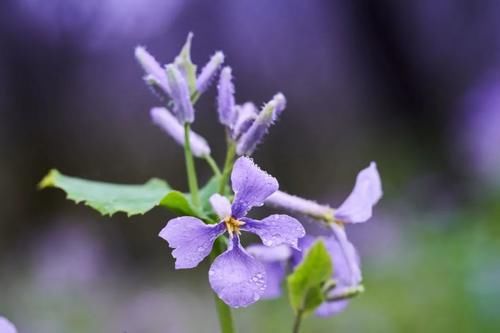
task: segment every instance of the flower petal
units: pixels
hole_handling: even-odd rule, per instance
[[[381,180],[375,162],[371,162],[370,166],[360,171],[357,177],[355,185],[351,193],[335,212],[335,218],[340,221],[347,223],[358,223],[367,221],[372,215],[372,209],[382,196]]]
[[[231,216],[231,205],[228,199],[220,194],[216,193],[211,196],[209,200],[213,209],[218,216],[221,220],[226,218],[227,217]]]
[[[269,246],[275,246],[285,244],[298,249],[298,239],[304,237],[305,231],[303,227],[298,220],[287,215],[279,214],[275,214],[267,217],[260,221],[247,218],[243,218],[242,221],[246,223],[240,229],[257,234],[261,238],[264,245]]]
[[[258,244],[255,244],[247,247],[247,251],[258,260],[263,263],[266,272],[267,282],[267,286],[262,298],[267,299],[278,298],[281,294],[281,284],[285,276],[286,261],[291,257],[292,251],[290,247],[285,245],[282,245],[274,247],[269,247]]]
[[[253,256],[258,260],[264,263],[283,262],[289,259],[292,255],[292,250],[289,246],[285,245],[281,245],[273,247],[264,246],[259,244],[253,244],[247,247],[247,252]]]
[[[183,269],[196,267],[210,252],[214,242],[217,237],[224,233],[225,229],[224,223],[220,223],[215,225],[208,225],[196,218],[187,216],[171,219],[158,235],[167,241],[172,249],[173,247],[172,255],[176,260],[175,265],[176,269]]]
[[[7,319],[4,317],[0,316],[0,332],[3,333],[17,333],[16,327]]]
[[[248,157],[241,157],[235,162],[231,177],[232,187],[235,194],[234,200],[232,206],[232,213],[235,218],[240,218],[246,215],[249,210],[255,206],[262,206],[266,198],[276,191],[277,191],[279,186],[277,180],[262,170]]]
[[[351,242],[347,238],[345,230],[342,226],[335,224],[331,224],[333,234],[325,239],[325,244],[329,253],[330,253],[334,267],[334,273],[333,278],[336,280],[339,287],[349,287],[358,285],[362,280],[359,255]]]
[[[240,244],[238,236],[234,236],[230,243],[229,249],[215,259],[209,271],[209,281],[212,288],[218,296],[227,304],[234,308],[245,307],[259,300],[266,289],[266,279],[265,270],[262,264],[246,252]]]
[[[348,306],[349,302],[348,300],[341,300],[343,301],[331,302],[324,302],[316,309],[315,313],[317,316],[324,317],[331,316],[337,314],[341,312]]]

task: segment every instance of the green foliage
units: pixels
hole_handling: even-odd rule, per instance
[[[161,200],[160,205],[166,208],[179,215],[198,216],[202,215],[193,205],[190,200],[189,195],[178,191],[171,191]]]
[[[322,240],[317,240],[306,253],[302,262],[287,279],[290,304],[296,313],[307,313],[312,311],[318,307],[324,301],[324,297],[321,286],[331,277],[333,269],[329,254]]]
[[[66,192],[67,198],[77,203],[83,202],[86,205],[98,211],[103,215],[107,215],[111,216],[117,212],[121,212],[125,213],[129,216],[146,213],[162,202],[164,198],[171,190],[168,184],[162,180],[153,178],[144,184],[140,185],[129,185],[109,183],[88,180],[67,176],[62,174],[53,168],[42,180],[39,185],[40,189],[51,187],[58,188]]]

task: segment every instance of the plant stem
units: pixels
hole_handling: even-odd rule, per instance
[[[196,171],[190,145],[190,127],[189,123],[185,123],[184,127],[185,131],[185,142],[184,146],[186,166],[187,172],[188,184],[193,204],[198,208],[200,204],[198,190],[198,185]]]
[[[300,329],[300,326],[302,322],[303,312],[302,310],[299,310],[296,315],[295,318],[293,326],[293,333],[299,333]]]
[[[221,175],[221,172],[217,164],[214,160],[210,155],[207,155],[203,157],[205,158],[205,159],[211,168],[214,174],[218,177],[222,176]]]
[[[218,316],[221,333],[235,333],[234,324],[230,307],[221,300],[218,296],[214,294],[214,299]],[[219,255],[223,252],[225,247],[223,239],[218,238],[215,243],[212,251],[210,255],[211,263]]]
[[[236,151],[236,146],[233,140],[228,136],[227,139],[227,150],[226,157],[222,174],[219,189],[219,194],[224,194],[225,188],[228,182],[230,173],[231,173],[232,168]]]

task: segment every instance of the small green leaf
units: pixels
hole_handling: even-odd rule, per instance
[[[166,208],[179,215],[184,215],[202,217],[201,215],[192,204],[189,199],[189,195],[178,191],[171,191],[161,200],[160,205]]]
[[[127,185],[101,182],[72,177],[61,174],[58,170],[53,169],[45,176],[39,184],[40,189],[51,187],[58,188],[66,192],[67,198],[78,203],[82,202],[86,205],[97,210],[103,215],[107,215],[111,216],[118,212],[123,212],[130,216],[145,213],[157,206],[162,200],[171,190],[167,183],[159,179],[154,178],[141,185]]]
[[[333,269],[331,260],[328,252],[322,240],[317,240],[311,247],[305,255],[301,263],[287,279],[288,289],[290,302],[292,307],[296,313],[300,312],[307,313],[312,311],[318,307],[324,300],[324,295],[321,288],[323,283],[331,277]]]

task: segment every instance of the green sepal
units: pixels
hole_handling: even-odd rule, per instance
[[[105,216],[107,215],[111,216],[118,212],[122,212],[129,216],[144,214],[160,204],[164,198],[171,190],[170,186],[164,181],[159,179],[154,178],[141,185],[131,185],[108,183],[78,178],[64,175],[57,170],[53,169],[42,179],[38,186],[41,189],[52,187],[58,188],[66,192],[67,198],[77,203],[83,202],[86,205],[96,210]]]
[[[186,75],[186,77],[190,93],[193,96],[196,92],[196,70],[197,66],[192,62],[191,57],[191,42],[193,37],[193,33],[191,31],[188,35],[185,43],[181,50],[180,54],[175,58],[174,64],[178,67],[180,71]]]
[[[287,280],[289,299],[291,305],[295,313],[301,313],[306,314],[316,309],[325,299],[322,287],[325,282],[331,278],[333,270],[331,259],[324,242],[320,239],[313,244],[305,254],[303,260],[295,269],[293,273],[288,276]]]

